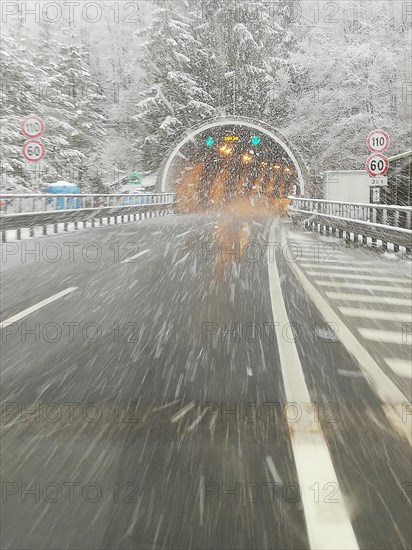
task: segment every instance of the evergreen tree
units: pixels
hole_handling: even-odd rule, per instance
[[[270,52],[276,52],[281,39],[281,28],[271,15],[265,2],[242,3],[232,0],[221,2],[214,0],[205,0],[189,4],[161,2],[152,24],[145,32],[149,35],[144,47],[143,64],[145,68],[147,86],[137,107],[139,112],[135,118],[140,123],[141,143],[146,168],[151,169],[157,168],[167,150],[182,132],[205,119],[221,114],[235,114],[262,119],[267,112],[270,100],[270,91],[273,87],[276,64]],[[181,12],[185,6],[185,15]]]

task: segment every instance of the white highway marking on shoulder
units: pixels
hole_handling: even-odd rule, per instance
[[[393,312],[385,310],[385,311],[369,309],[365,309],[345,307],[340,307],[338,308],[343,315],[353,317],[376,320],[380,320],[404,322],[412,322],[412,313],[408,312],[403,313],[398,311]]]
[[[54,295],[28,308],[4,321],[0,323],[0,328],[2,329],[19,320],[25,317],[33,312],[42,308],[49,304],[70,293],[77,289],[79,287],[69,287],[69,288]]]
[[[150,250],[149,248],[138,253],[133,256],[130,257],[125,260],[122,261],[122,263],[129,263],[141,256],[151,251]]]
[[[358,327],[357,329],[364,338],[370,341],[385,343],[400,344],[408,345],[408,342],[402,340],[406,335],[403,335],[402,330],[394,331],[387,330],[381,329],[375,329]]]
[[[342,498],[332,503],[327,502],[323,499],[319,502],[315,502],[311,488],[314,483],[318,483],[323,487],[328,483],[332,483],[339,488],[339,484],[322,430],[320,423],[316,422],[311,409],[312,404],[295,344],[285,341],[282,335],[282,327],[289,325],[289,321],[284,302],[276,262],[270,262],[268,257],[268,262],[270,293],[273,316],[276,323],[276,334],[287,401],[299,404],[302,409],[302,416],[299,421],[291,424],[290,431],[291,441],[302,495],[302,499],[310,546],[317,550],[348,549],[353,550],[359,548],[345,504]],[[270,242],[275,242],[276,238],[275,229],[275,222],[270,229]]]
[[[385,361],[395,374],[401,377],[408,378],[412,378],[412,362],[408,360],[405,360],[393,358],[384,358]]]
[[[374,303],[387,304],[397,306],[408,306],[406,298],[397,298],[377,296],[363,295],[354,293],[354,294],[334,292],[325,291],[325,293],[328,297],[336,300],[351,301],[370,303]]]
[[[404,278],[391,277],[383,276],[370,275],[356,274],[327,274],[317,271],[307,271],[305,275],[315,276],[319,276],[326,277],[334,279],[360,279],[364,281],[371,281],[394,282],[398,282],[406,284],[411,284]]]
[[[339,328],[339,338],[341,342],[366,374],[368,380],[384,405],[383,409],[388,419],[401,435],[405,437],[412,443],[412,432],[411,427],[412,419],[408,416],[405,422],[403,404],[408,401],[407,397],[397,386],[382,370],[373,358],[345,324],[339,316],[296,264],[290,263],[289,265],[305,291],[324,319],[331,323],[335,323]],[[350,296],[359,302],[359,296],[337,294],[341,300],[343,296]],[[282,230],[281,243],[286,245],[286,238],[284,230]],[[375,296],[377,302],[383,303],[385,298]],[[400,303],[405,306],[405,299]],[[391,298],[390,303],[395,302]]]
[[[364,290],[375,290],[388,292],[401,293],[406,293],[411,294],[412,290],[410,286],[400,287],[384,285],[379,285],[356,283],[350,283],[340,282],[336,283],[332,281],[316,280],[316,284],[320,286],[339,286],[339,288],[350,288]]]
[[[335,270],[344,272],[345,271],[364,272],[368,274],[372,271],[370,267],[360,268],[357,266],[343,266],[336,262],[334,263],[307,262],[305,263],[300,263],[301,267],[310,268],[323,269],[328,270]],[[374,267],[373,272],[384,272],[388,270],[384,269],[375,269]]]

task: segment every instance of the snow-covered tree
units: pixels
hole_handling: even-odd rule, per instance
[[[1,36],[1,79],[2,83],[0,112],[1,118],[0,132],[1,142],[1,162],[2,182],[4,186],[15,183],[30,186],[30,175],[25,170],[25,165],[21,150],[25,139],[20,130],[20,124],[23,118],[32,112],[35,112],[37,106],[36,91],[34,86],[38,79],[39,71],[32,61],[30,51],[26,46],[26,39],[19,33],[13,33]]]
[[[404,34],[402,18],[396,16],[397,7],[388,2],[370,0],[364,5],[357,1],[342,3],[340,12],[335,16],[336,22],[320,21],[308,28],[300,43],[299,49],[291,53],[290,60],[300,74],[301,84],[300,96],[295,105],[287,125],[286,133],[299,147],[304,156],[317,171],[328,169],[362,169],[368,153],[365,143],[368,132],[374,128],[381,127],[387,130],[397,144],[396,152],[408,147],[408,133],[411,125],[407,123],[407,110],[402,103],[402,82],[407,79],[402,73],[405,54],[403,41],[399,39]]]

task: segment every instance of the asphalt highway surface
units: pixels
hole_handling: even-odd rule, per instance
[[[412,325],[411,260],[302,230],[289,221],[258,216],[219,213],[164,217],[2,244],[1,379],[2,549],[228,549],[408,549],[412,548],[411,359]]]

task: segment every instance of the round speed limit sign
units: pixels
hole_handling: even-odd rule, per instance
[[[21,123],[21,130],[24,135],[29,138],[36,138],[42,135],[44,131],[45,127],[44,123],[41,118],[36,115],[32,114],[24,119]]]
[[[45,152],[44,147],[42,143],[36,140],[27,140],[23,145],[22,149],[22,153],[26,161],[32,163],[36,163],[42,160],[44,156]]]
[[[387,173],[389,166],[388,159],[384,156],[378,153],[376,153],[370,156],[369,156],[366,162],[366,169],[370,176],[376,177],[385,175]]]
[[[389,146],[390,142],[388,133],[383,130],[377,129],[372,131],[368,135],[367,142],[369,150],[373,152],[381,153],[387,150]]]

